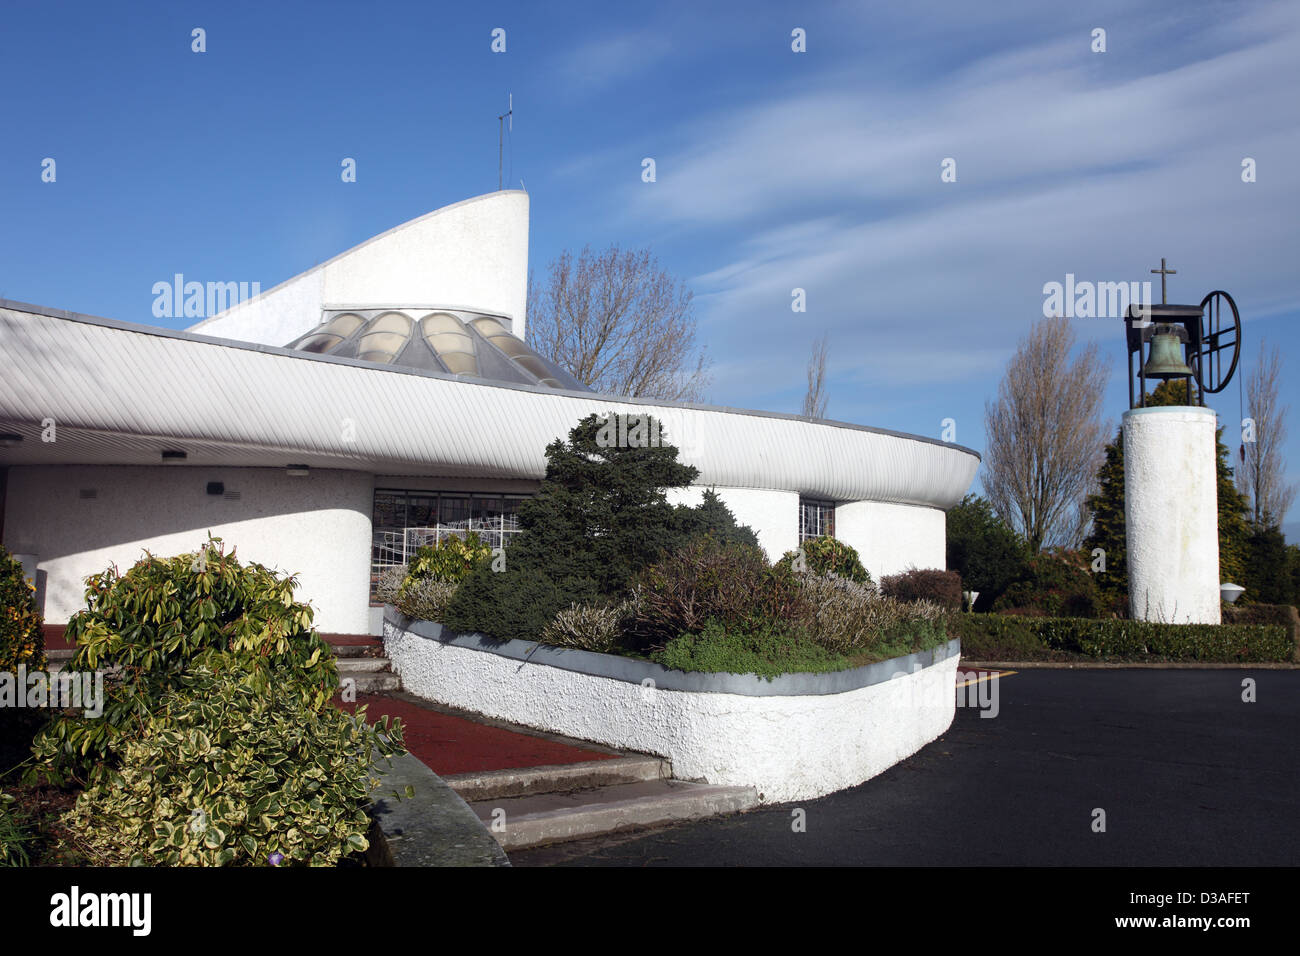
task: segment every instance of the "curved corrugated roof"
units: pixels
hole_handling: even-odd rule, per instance
[[[0,300],[0,348],[6,367],[0,379],[0,424],[27,437],[20,447],[0,450],[0,461],[103,460],[156,463],[159,449],[173,447],[190,452],[189,463],[284,464],[298,462],[395,474],[454,475],[540,479],[545,473],[544,447],[590,413],[650,413],[662,421],[665,440],[680,446],[682,459],[700,469],[699,483],[784,490],[839,501],[874,500],[950,508],[967,492],[980,458],[970,449],[927,438],[835,422],[815,422],[789,415],[616,397],[533,386],[491,383],[434,372],[396,368],[93,318]],[[96,437],[41,449],[39,422],[53,417],[66,435]]]

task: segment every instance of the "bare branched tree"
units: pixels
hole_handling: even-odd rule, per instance
[[[810,360],[807,369],[807,377],[808,389],[803,402],[802,415],[809,418],[820,419],[825,418],[828,401],[826,390],[826,364],[828,349],[828,334],[823,334],[820,338],[814,341]]]
[[[1286,417],[1290,407],[1280,404],[1278,391],[1281,378],[1281,359],[1276,345],[1269,350],[1261,339],[1259,358],[1246,383],[1247,416],[1253,421],[1248,426],[1253,433],[1254,441],[1243,440],[1244,455],[1242,465],[1237,471],[1238,488],[1250,501],[1251,519],[1258,528],[1279,526],[1295,501],[1297,486],[1287,482],[1283,449],[1287,435]]]
[[[1058,317],[1041,320],[1021,343],[1009,363],[995,402],[985,404],[986,440],[984,490],[998,516],[1022,533],[1034,551],[1046,546],[1077,547],[1087,529],[1088,512],[1084,501],[1095,483],[1110,426],[1101,420],[1103,392],[1110,375],[1094,342],[1070,362],[1075,337],[1068,320]]]
[[[526,338],[534,349],[595,390],[611,394],[686,401],[702,401],[709,363],[702,349],[696,350],[696,327],[691,292],[659,266],[649,250],[622,250],[616,244],[596,255],[586,246],[576,259],[567,250],[551,263],[546,283],[539,287],[530,273]]]

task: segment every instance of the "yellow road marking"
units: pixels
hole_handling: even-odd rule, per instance
[[[1010,676],[1019,672],[1011,670],[984,672],[980,677],[956,685],[957,688],[966,687],[983,681],[1005,676]]]

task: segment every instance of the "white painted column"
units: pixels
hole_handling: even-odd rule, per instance
[[[1216,445],[1216,416],[1210,409],[1175,406],[1132,409],[1123,415],[1126,533],[1131,612],[1133,619],[1177,623],[1220,623]]]

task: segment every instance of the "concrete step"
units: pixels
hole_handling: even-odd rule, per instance
[[[364,672],[375,672],[388,671],[390,662],[387,658],[369,657],[356,657],[354,658],[344,658],[336,660],[336,667],[340,675],[346,674],[353,675]]]
[[[343,681],[354,681],[354,691],[360,694],[399,690],[402,688],[399,676],[389,672],[362,672],[348,673],[344,672],[340,675],[340,688],[344,686]]]
[[[642,781],[653,781],[671,777],[671,763],[663,758],[643,755],[632,755],[577,763],[448,775],[443,777],[444,781],[468,802],[500,799],[534,794],[572,791]]]
[[[758,804],[757,792],[752,788],[709,785],[667,779],[621,784],[594,789],[471,802],[470,806],[505,850],[517,849],[678,822],[740,812]]]
[[[373,657],[379,657],[383,655],[383,647],[372,644],[347,645],[335,644],[330,646],[336,658],[343,659]]]

